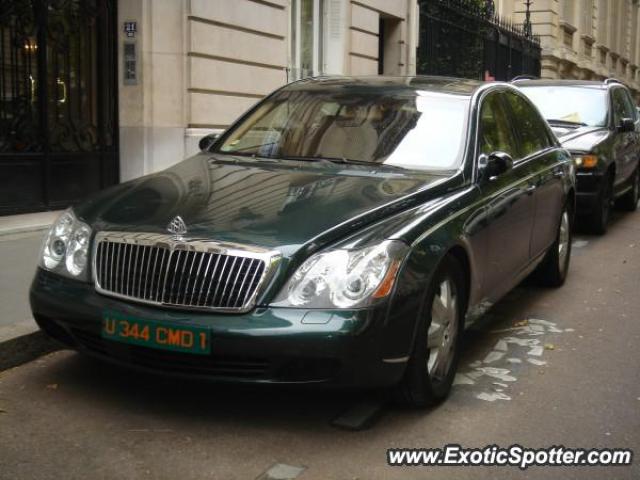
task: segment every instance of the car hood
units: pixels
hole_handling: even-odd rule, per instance
[[[553,126],[552,129],[560,141],[563,147],[569,150],[582,151],[588,152],[609,135],[609,129],[602,127],[590,127],[586,126],[577,128],[569,128],[557,126]]]
[[[396,169],[317,162],[308,162],[258,159],[225,155],[199,154],[164,171],[113,187],[76,208],[77,214],[91,225],[95,231],[124,231],[166,233],[169,222],[178,214],[185,222],[189,231],[184,238],[204,238],[251,245],[293,253],[306,243],[318,247],[327,242],[350,235],[365,226],[400,211],[437,197],[456,185],[456,176]]]

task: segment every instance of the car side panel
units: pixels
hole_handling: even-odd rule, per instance
[[[566,200],[565,177],[570,175],[570,157],[565,151],[553,150],[531,160],[533,170],[536,176],[535,215],[531,246],[531,259],[544,252],[555,240],[561,212]]]
[[[495,257],[510,247],[509,241],[500,242],[497,246],[491,243],[496,234],[492,227],[504,219],[496,214],[501,202],[509,202],[509,195],[504,196],[505,191],[516,192],[519,184],[527,184],[527,180],[516,179],[502,191],[488,195],[476,186],[442,199],[438,206],[431,206],[426,212],[419,209],[403,214],[403,228],[398,228],[396,235],[390,234],[389,238],[401,239],[411,245],[411,250],[400,269],[394,292],[390,301],[382,357],[390,361],[400,361],[410,354],[417,323],[424,314],[424,296],[432,274],[445,255],[455,249],[463,251],[468,263],[470,277],[469,282],[467,322],[473,321],[515,286],[536,264],[540,258],[529,257],[528,250],[521,263],[492,284],[487,284],[487,269],[491,269]],[[563,162],[563,175],[559,177],[562,193],[560,201],[556,203],[558,210],[551,215],[559,219],[560,209],[569,191],[575,187],[575,180],[571,172],[571,160]],[[558,148],[547,154],[553,158],[568,158],[565,151]],[[499,232],[508,225],[517,228],[508,222],[500,226]],[[528,214],[533,218],[533,211]]]

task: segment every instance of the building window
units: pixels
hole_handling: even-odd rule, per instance
[[[607,55],[607,50],[605,49],[600,49],[600,63],[604,65],[606,65]]]
[[[323,13],[323,0],[292,0],[291,5],[291,63],[290,68],[292,80],[318,75],[322,73],[323,43],[322,27]]]

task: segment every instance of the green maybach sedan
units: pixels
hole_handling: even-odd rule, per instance
[[[115,186],[64,212],[48,233],[31,291],[31,307],[41,329],[70,347],[105,360],[144,371],[220,381],[372,387],[390,387],[409,404],[423,406],[445,399],[455,374],[464,328],[530,273],[549,286],[562,286],[569,267],[575,194],[574,165],[534,106],[511,85],[436,77],[402,77],[341,78],[327,77],[296,82],[281,88],[257,104],[219,137],[204,138],[202,152],[164,171]]]

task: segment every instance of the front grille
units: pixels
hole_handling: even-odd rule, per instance
[[[180,307],[201,308],[224,311],[245,311],[252,308],[256,293],[264,277],[267,263],[264,254],[225,248],[214,242],[175,240],[169,237],[138,234],[124,234],[104,233],[97,236],[94,262],[96,287],[102,293],[149,303]]]

